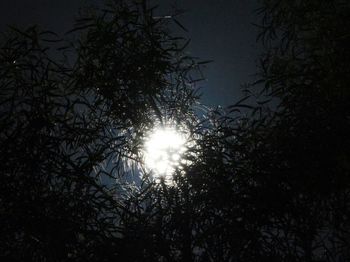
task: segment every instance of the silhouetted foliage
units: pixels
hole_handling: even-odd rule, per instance
[[[349,53],[349,24],[350,4],[345,1],[307,1],[265,0],[258,12],[261,17],[261,39],[267,50],[262,56],[258,81],[246,90],[252,97],[247,97],[223,110],[210,110],[201,122],[194,114],[196,71],[201,62],[197,62],[183,52],[186,42],[168,34],[168,20],[153,16],[146,2],[113,1],[105,9],[90,13],[79,20],[70,35],[77,40],[63,41],[52,33],[30,28],[24,31],[14,30],[4,38],[0,55],[1,66],[0,127],[1,168],[0,203],[0,253],[3,259],[38,261],[109,261],[113,260],[130,261],[346,261],[350,260],[349,191],[350,152]],[[142,168],[140,154],[143,138],[152,125],[167,119],[187,126],[193,140],[184,156],[184,163],[175,172],[172,184],[154,182]],[[257,103],[247,103],[253,96]]]
[[[194,60],[183,55],[182,45],[186,42],[167,34],[165,19],[152,19],[152,11],[144,1],[132,3],[125,1],[112,1],[101,10],[88,10],[68,35],[70,41],[62,40],[52,32],[42,32],[35,27],[24,30],[12,29],[3,36],[0,54],[1,75],[0,116],[1,179],[0,198],[1,222],[0,255],[4,260],[33,261],[85,261],[89,260],[108,261],[122,256],[127,249],[134,245],[136,251],[138,243],[127,242],[134,218],[133,207],[127,205],[132,186],[127,183],[133,170],[128,165],[132,158],[137,160],[143,134],[157,121],[162,121],[164,112],[175,121],[184,117],[191,117],[190,105],[195,101],[194,88],[190,83],[189,72],[197,67]],[[132,257],[133,252],[124,255]]]
[[[261,78],[249,91],[258,93],[256,106],[248,105],[241,101],[229,107],[227,113],[215,113],[211,130],[200,141],[201,149],[196,162],[187,175],[195,197],[201,207],[200,213],[195,216],[200,229],[194,240],[200,239],[204,257],[210,261],[348,261],[350,248],[349,227],[349,155],[350,151],[349,94],[349,50],[348,17],[350,13],[350,4],[344,1],[277,1],[265,1],[259,12],[262,17],[260,38],[266,47],[266,51],[261,60]]]

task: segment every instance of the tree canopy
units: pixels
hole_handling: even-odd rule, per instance
[[[3,34],[0,52],[0,176],[0,258],[14,261],[225,261],[346,261],[350,259],[349,191],[350,151],[349,55],[350,37],[348,32],[350,5],[346,0],[308,1],[264,0],[257,12],[261,19],[259,40],[266,46],[260,61],[259,79],[245,90],[248,96],[225,109],[210,109],[202,119],[197,116],[195,106],[199,105],[196,84],[201,78],[200,66],[206,62],[190,57],[185,51],[189,41],[171,34],[168,23],[180,24],[175,18],[153,16],[154,8],[145,1],[110,1],[100,10],[87,10],[63,39],[54,33],[33,27],[23,30],[13,28]],[[146,134],[155,124],[165,124],[170,120],[187,128],[194,142],[183,156],[185,162],[175,170],[171,186],[162,181],[156,183],[142,164],[142,148]]]

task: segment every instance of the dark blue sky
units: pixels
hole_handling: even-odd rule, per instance
[[[254,12],[258,6],[258,0],[165,0],[158,0],[159,5],[161,6],[164,13],[171,13],[171,4],[186,11],[183,15],[177,17],[189,32],[185,35],[192,40],[188,50],[193,56],[197,56],[205,60],[215,60],[203,71],[207,81],[203,82],[202,96],[202,100],[205,104],[216,105],[228,105],[237,101],[242,96],[241,89],[242,84],[252,80],[256,70],[255,65],[255,61],[260,52],[256,41],[257,30],[252,24],[256,20]]]
[[[185,13],[177,18],[188,29],[188,33],[179,32],[192,40],[187,51],[193,56],[197,56],[205,60],[214,60],[214,62],[208,65],[204,71],[207,81],[201,83],[202,102],[211,105],[221,105],[225,106],[235,102],[241,97],[241,85],[251,80],[255,72],[255,61],[261,51],[255,41],[256,35],[256,28],[251,24],[255,21],[254,11],[257,7],[257,0],[153,0],[161,5],[159,11],[165,15],[171,14],[171,5],[185,10]],[[87,0],[61,0],[57,1],[47,0],[0,0],[0,30],[4,29],[7,24],[15,24],[19,26],[40,23],[44,28],[58,32],[63,32],[71,28],[80,6],[84,6]]]

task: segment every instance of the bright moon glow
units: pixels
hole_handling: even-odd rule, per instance
[[[179,166],[181,160],[181,156],[186,150],[186,138],[184,134],[174,128],[168,127],[159,127],[154,130],[150,135],[145,143],[144,153],[144,157],[146,168],[150,170],[155,178],[160,178],[169,179],[176,167]]]

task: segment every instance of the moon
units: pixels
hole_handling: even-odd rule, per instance
[[[157,179],[162,178],[166,180],[170,179],[176,167],[178,167],[181,161],[181,157],[186,150],[186,135],[182,132],[173,127],[156,127],[150,134],[146,140],[144,147],[144,161],[147,169],[152,173],[153,177]]]

